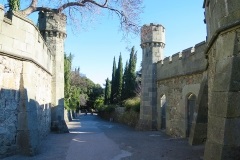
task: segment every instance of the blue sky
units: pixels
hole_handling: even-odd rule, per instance
[[[117,18],[114,20],[106,16],[106,18],[101,19],[96,26],[88,29],[88,31],[80,31],[76,36],[69,31],[65,46],[67,53],[71,52],[75,56],[73,60],[73,66],[80,66],[80,71],[93,81],[102,85],[107,77],[111,79],[113,57],[115,56],[117,61],[120,53],[121,52],[123,60],[123,65],[129,58],[129,51],[125,48],[128,47],[134,46],[138,52],[137,67],[138,70],[140,67],[140,63],[142,60],[142,52],[140,46],[140,36],[135,36],[130,40],[130,44],[122,41],[122,35],[119,31]],[[206,33],[205,24],[203,23],[204,17],[204,11],[202,8],[203,0],[186,0],[182,1],[176,0],[144,0],[144,12],[141,16],[141,25],[152,23],[162,24],[166,29],[166,44],[164,56],[166,57],[192,46],[206,39]]]
[[[84,74],[95,83],[99,83],[101,85],[105,84],[105,78],[111,78],[113,58],[115,55],[117,63],[120,52],[121,52],[124,66],[129,57],[130,52],[127,48],[134,46],[137,51],[137,71],[140,67],[140,64],[142,60],[142,54],[140,46],[140,36],[133,36],[128,43],[122,40],[122,34],[119,30],[119,22],[117,17],[105,16],[96,17],[97,20],[93,24],[82,21],[82,25],[79,31],[71,31],[75,29],[70,26],[67,27],[67,38],[65,42],[65,52],[74,54],[73,67],[80,67],[80,72]],[[145,24],[154,23],[163,25],[166,30],[166,43],[164,57],[167,57],[173,54],[190,47],[206,39],[206,27],[203,22],[204,18],[204,11],[202,7],[203,0],[186,0],[182,1],[176,0],[143,0],[144,12],[140,15],[141,19],[141,25]],[[36,14],[30,17],[32,19],[36,22]],[[7,0],[0,0],[0,4],[5,4]]]

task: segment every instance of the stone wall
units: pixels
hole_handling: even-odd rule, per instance
[[[161,109],[162,105],[161,103],[161,99],[164,95],[166,98],[166,103],[165,107],[166,113],[166,130],[167,134],[180,137],[186,137],[187,125],[187,108],[186,101],[187,97],[191,94],[198,96],[200,88],[203,78],[203,74],[206,70],[207,66],[207,61],[205,57],[204,50],[206,47],[205,42],[201,42],[193,47],[186,49],[181,52],[175,54],[162,60],[157,63],[157,81],[158,85],[157,100],[157,113],[155,114],[159,130],[161,129],[162,121]]]
[[[207,60],[205,57],[204,51],[206,47],[206,45],[205,41],[204,41],[197,44],[193,47],[191,47],[175,54],[160,61],[158,61],[157,66],[157,79],[160,80],[171,78],[179,76],[188,75],[193,73],[205,71],[207,66]]]
[[[209,69],[209,76],[208,81],[209,89],[208,132],[207,134],[208,138],[205,147],[204,160],[232,160],[239,159],[240,155],[240,93],[240,73],[239,71],[240,65],[240,5],[239,0],[233,0],[229,1],[225,0],[205,0],[204,4],[208,35],[208,46],[206,50],[206,54],[208,58],[209,64],[208,71]]]
[[[198,97],[201,83],[203,78],[203,72],[199,73],[189,75],[181,76],[164,80],[158,80],[158,99],[157,104],[158,102],[157,117],[157,121],[159,131],[161,128],[161,104],[161,98],[164,94],[166,97],[166,133],[173,136],[178,137],[186,137],[187,123],[187,104],[186,106],[187,97],[192,93]]]
[[[53,56],[44,41],[37,27],[29,20],[16,13],[9,13],[7,19],[4,15],[3,7],[0,5],[0,157],[2,157],[19,152],[30,155],[34,155],[36,152],[42,138],[45,137],[50,130],[51,120],[51,98],[52,96],[51,89]]]

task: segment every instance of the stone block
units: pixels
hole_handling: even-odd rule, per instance
[[[33,33],[27,33],[29,32],[25,33],[26,34],[25,43],[29,44],[33,46],[34,46],[35,42],[36,33],[32,34]]]
[[[27,130],[28,128],[28,126],[27,119],[28,121],[27,112],[19,112],[18,115],[18,124],[17,129],[20,130]]]
[[[24,154],[28,154],[29,143],[30,139],[29,133],[28,131],[20,130],[19,130],[17,134],[16,140],[17,142],[18,147],[19,145],[20,153]]]
[[[224,160],[235,160],[239,159],[240,155],[240,146],[236,146],[232,145],[229,146],[227,145],[223,146],[222,145],[222,150],[221,159]]]
[[[209,110],[209,114],[212,115],[224,117],[239,117],[240,115],[240,93],[238,92],[212,92],[211,97],[211,101],[208,108]]]
[[[239,159],[240,155],[240,147],[238,146],[232,146],[224,145],[212,142],[208,140],[205,146],[204,159],[205,160],[235,160]]]
[[[1,45],[2,43],[2,49],[7,51],[11,51],[12,49],[11,48],[13,47],[13,43],[14,39],[10,37],[2,35],[1,34],[0,43]],[[5,49],[8,48],[10,49]]]
[[[211,141],[212,142],[220,144],[223,144],[224,142],[225,126],[225,118],[222,117],[218,117],[210,115],[208,117],[208,129],[207,133],[208,132],[207,136]]]
[[[217,61],[226,59],[228,57],[232,57],[234,53],[234,43],[236,35],[234,32],[229,32],[229,33],[219,36],[218,40],[217,38],[216,49],[216,57],[215,57]]]
[[[240,80],[239,82],[240,76],[239,70],[240,64],[240,57],[234,57],[232,58],[227,58],[216,62],[216,72],[214,76],[213,89],[213,91],[239,91],[240,89]]]
[[[215,142],[213,142],[208,139],[205,145],[204,158],[204,160],[225,160],[221,158],[222,152],[222,147],[224,147],[220,144]]]
[[[26,52],[27,50],[26,43],[16,39],[14,39],[13,44],[13,48],[18,50],[21,51]]]
[[[31,34],[35,34],[36,32],[36,28],[32,25],[34,24],[29,23],[25,23],[25,31]]]
[[[189,139],[189,144],[192,145],[199,145],[205,143],[207,138],[207,123],[194,123],[193,122],[192,127]]]
[[[240,147],[240,135],[239,137],[240,133],[240,118],[238,117],[239,118],[235,118],[225,119],[225,125],[224,138],[224,142],[223,144],[227,146],[238,146],[239,149]],[[240,154],[240,151],[239,152]]]

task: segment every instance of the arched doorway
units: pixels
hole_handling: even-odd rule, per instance
[[[195,95],[191,93],[187,98],[187,129],[186,136],[189,137],[191,128],[192,126],[192,124],[194,113],[195,108],[196,104],[196,95]]]
[[[163,95],[160,100],[161,112],[161,128],[162,130],[166,129],[166,97],[167,96]]]

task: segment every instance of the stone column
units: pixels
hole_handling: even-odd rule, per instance
[[[49,47],[54,58],[53,62],[53,66],[52,89],[52,108],[51,112],[52,116],[51,115],[52,126],[52,130],[55,130],[59,132],[68,132],[68,131],[64,118],[64,40],[66,37],[66,16],[63,14],[58,14],[50,12],[40,12],[38,22],[40,31],[47,44]]]
[[[163,50],[165,46],[165,30],[163,26],[158,24],[152,24],[148,25],[144,25],[141,30],[141,36],[142,58],[142,80],[141,85],[142,83],[141,96],[140,117],[139,128],[145,130],[152,130],[157,128],[157,124],[156,120],[157,116],[157,73],[156,69],[157,69],[156,63],[161,60],[163,59]]]
[[[208,127],[207,140],[205,148],[204,159],[207,160],[235,160],[240,158],[240,53],[240,5],[239,0],[205,0],[204,3],[207,28],[207,33],[208,47],[206,51],[209,63],[208,74],[209,97],[208,118]]]

